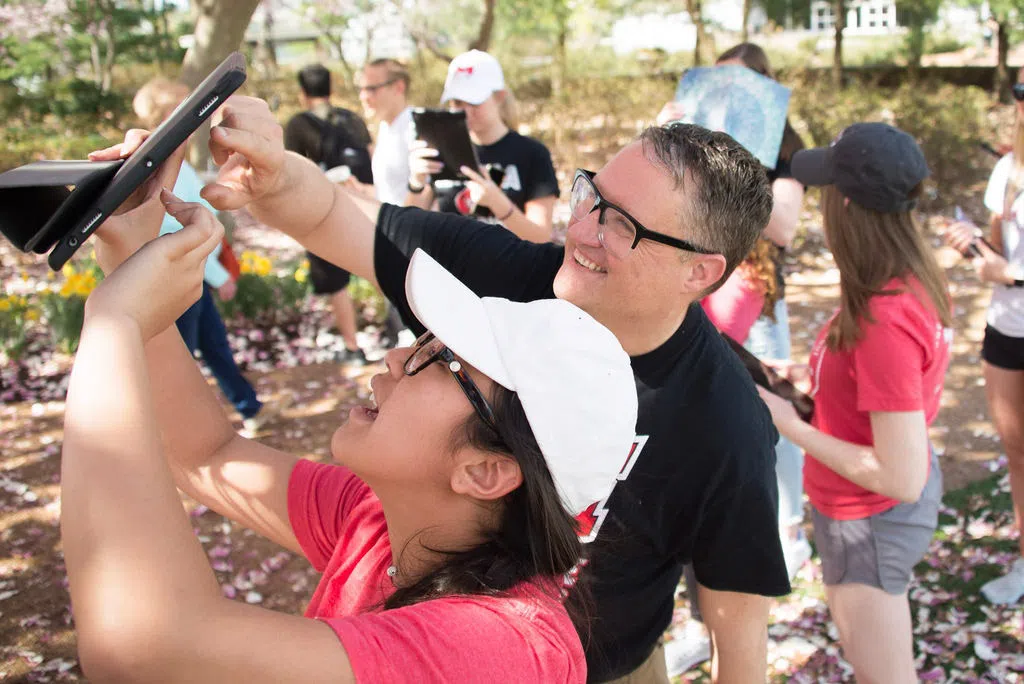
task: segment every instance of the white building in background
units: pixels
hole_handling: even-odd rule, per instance
[[[878,35],[896,33],[900,29],[896,14],[896,5],[894,0],[848,0],[846,6],[846,19],[844,34],[853,35]],[[832,32],[836,24],[832,1],[828,0],[811,0],[811,13],[809,29],[814,32]]]
[[[669,53],[694,50],[696,42],[696,28],[686,11],[668,14],[652,13],[632,15],[621,18],[612,25],[611,34],[601,42],[612,47],[617,54],[626,54],[639,50],[662,50]],[[712,27],[739,33],[743,28],[742,3],[737,0],[713,0],[704,5],[702,10],[705,21]],[[748,20],[748,29],[753,34],[760,32],[768,22],[767,14],[759,3],[753,2]]]

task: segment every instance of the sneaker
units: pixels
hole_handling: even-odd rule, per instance
[[[981,592],[989,602],[999,605],[1009,605],[1017,603],[1024,594],[1024,557],[1016,559],[1007,573],[1003,576],[988,582],[981,587]]]
[[[369,362],[362,349],[349,350],[347,348],[342,351],[335,354],[335,362],[352,367],[361,367],[366,366]]]
[[[787,570],[790,581],[794,578],[802,567],[811,557],[812,553],[812,549],[803,532],[799,531],[797,539],[783,542],[783,552]]]
[[[673,631],[673,640],[665,643],[664,647],[667,669],[669,677],[676,677],[709,660],[711,656],[711,645],[709,636],[704,625],[694,620],[690,620],[684,626]]]

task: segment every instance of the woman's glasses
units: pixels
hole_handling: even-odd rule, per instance
[[[443,361],[458,383],[473,407],[485,424],[500,435],[494,413],[478,387],[461,363],[455,357],[453,352],[431,333],[427,332],[417,340],[412,352],[405,362],[403,370],[406,376],[414,376],[435,361]]]

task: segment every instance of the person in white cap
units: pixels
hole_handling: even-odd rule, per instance
[[[549,150],[539,140],[518,134],[513,95],[507,88],[501,66],[492,55],[478,50],[472,50],[456,57],[449,66],[441,103],[466,112],[467,127],[483,169],[458,169],[468,180],[431,182],[431,175],[439,172],[443,166],[436,158],[438,152],[419,140],[411,145],[407,205],[430,209],[436,200],[439,211],[475,216],[500,223],[517,235],[533,242],[551,241],[553,208],[559,193],[557,179]]]
[[[179,337],[173,322],[201,292],[203,260],[224,234],[211,212],[166,193],[103,225],[96,255],[108,276],[88,301],[82,340],[68,391],[62,467],[62,531],[82,668],[93,681],[236,682],[531,682],[583,684],[587,663],[577,630],[586,631],[586,616],[562,602],[582,552],[575,516],[609,495],[633,439],[637,402],[629,359],[613,334],[571,303],[558,300],[523,303],[477,296],[423,251],[413,256],[404,293],[418,318],[430,328],[412,348],[390,350],[385,372],[373,377],[374,406],[355,408],[330,440],[335,465],[302,459],[237,435]],[[304,617],[283,614],[223,596],[174,485],[199,502],[305,557],[323,574]],[[153,240],[164,208],[185,226],[180,232]],[[243,487],[224,486],[223,472],[242,476]]]
[[[766,675],[769,598],[791,590],[777,526],[778,497],[773,450],[779,436],[747,372],[701,310],[698,300],[719,287],[746,255],[769,220],[773,199],[763,166],[727,135],[684,124],[647,129],[596,173],[579,169],[569,197],[571,215],[565,245],[527,243],[503,228],[460,216],[384,204],[374,218],[322,177],[314,165],[281,149],[279,129],[265,101],[235,96],[222,107],[212,133],[211,152],[223,166],[216,182],[205,187],[202,196],[220,210],[247,205],[261,221],[379,285],[416,333],[424,330],[405,300],[405,276],[412,253],[420,247],[478,294],[524,301],[558,298],[574,303],[612,331],[630,355],[640,401],[634,446],[624,454],[619,482],[610,495],[582,515],[596,615],[585,641],[590,681],[668,681],[662,638],[671,621],[683,564],[693,563],[705,623],[713,639],[712,668],[716,681],[763,681]],[[227,487],[260,487],[239,470],[214,474]],[[93,155],[95,159],[113,158],[138,148],[138,135],[131,133],[123,144]]]

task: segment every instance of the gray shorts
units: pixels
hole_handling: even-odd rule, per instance
[[[863,519],[851,520],[836,520],[824,515],[812,506],[812,515],[815,545],[822,562],[824,584],[829,585],[858,583],[878,588],[895,595],[903,594],[907,589],[914,567],[923,557],[929,546],[937,526],[938,512],[942,494],[942,476],[937,457],[932,453],[930,473],[920,499],[914,503],[902,503],[888,510]]]

